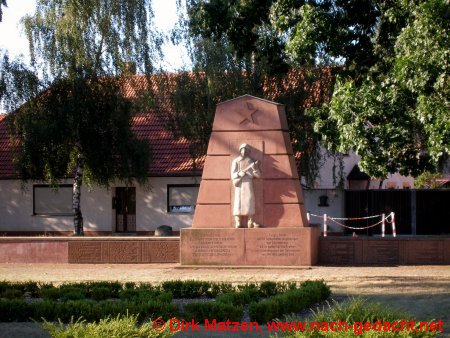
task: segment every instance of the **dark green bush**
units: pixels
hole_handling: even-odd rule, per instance
[[[196,298],[208,295],[208,292],[211,286],[211,283],[202,281],[196,281],[192,280],[190,281],[186,281],[183,283],[182,290],[182,298]]]
[[[220,294],[234,292],[236,291],[236,289],[232,284],[228,283],[212,283],[210,290],[208,293],[208,296],[213,297],[215,297]]]
[[[277,284],[276,282],[266,281],[264,282],[262,282],[259,287],[260,293],[262,297],[270,297],[275,295],[278,294]]]
[[[282,311],[280,308],[281,304],[277,299],[270,298],[257,303],[251,303],[249,307],[249,313],[251,320],[260,323],[264,323],[271,319],[278,317]]]
[[[27,281],[29,282],[22,282],[14,283],[3,281],[1,282],[0,283],[0,295],[2,295],[6,290],[11,289],[19,290],[20,291],[22,295],[30,297],[37,297],[39,292],[39,287],[37,282]]]
[[[183,282],[180,280],[176,280],[174,281],[166,281],[161,284],[162,289],[167,292],[171,292],[174,298],[182,298],[182,294]]]
[[[240,284],[236,286],[236,291],[243,291],[249,289],[258,289],[258,285],[254,283],[247,283],[245,284]]]
[[[211,301],[213,302],[195,302],[184,305],[184,318],[188,321],[194,319],[200,322],[206,319],[210,320],[215,319],[218,321],[224,321],[228,320],[235,321],[240,321],[242,317],[243,313],[243,306],[237,306],[227,303],[217,302]]]
[[[156,291],[162,291],[161,287],[159,286],[155,286],[150,283],[140,283],[136,288],[141,290]]]
[[[73,287],[66,287],[61,289],[60,288],[61,295],[60,297],[61,301],[80,300],[84,300],[86,297],[86,293],[85,288]]]
[[[136,287],[136,283],[134,282],[126,282],[123,287],[125,289],[134,289]]]
[[[161,284],[162,289],[167,292],[171,292],[174,298],[196,298],[204,296],[208,296],[210,293],[211,283],[207,282],[190,280],[186,281],[174,280],[176,281],[166,281]]]
[[[249,309],[250,318],[254,321],[261,323],[263,323],[283,315],[301,311],[309,307],[319,301],[327,299],[330,296],[331,292],[328,286],[322,281],[308,281],[301,283],[301,284],[299,289],[293,289],[281,294],[270,297],[258,303],[251,303]]]
[[[51,285],[52,286],[41,287],[41,288],[39,292],[40,297],[44,299],[45,300],[50,300],[54,301],[58,300],[61,296],[61,292],[60,289],[55,287]]]
[[[90,282],[88,285],[88,290],[87,294],[92,298],[94,298],[93,293],[97,293],[97,295],[101,294],[105,297],[107,297],[103,299],[112,298],[118,298],[119,293],[122,289],[122,284],[119,282],[100,281],[96,282]],[[106,294],[109,293],[108,297]],[[101,289],[101,291],[98,290]]]
[[[38,296],[40,287],[39,286],[37,282],[29,281],[27,282],[19,283],[20,287],[20,288],[24,294],[30,297],[36,297]]]
[[[111,289],[111,288],[103,286],[96,286],[90,289],[90,295],[93,300],[99,301],[104,300],[111,298],[116,297]]]
[[[241,305],[241,306],[255,302],[259,301],[260,297],[260,294],[257,288],[249,288],[239,292],[233,292],[221,294],[216,297],[216,302],[228,303],[234,305]]]
[[[140,303],[148,301],[156,301],[168,303],[172,302],[172,296],[171,292],[164,292],[153,290],[137,288],[138,289],[123,289],[119,295],[120,299],[128,301],[136,302]]]
[[[14,288],[12,283],[4,281],[0,281],[0,295],[7,289],[9,289]]]
[[[22,291],[18,289],[13,288],[9,288],[4,290],[1,295],[3,298],[10,299],[22,299],[23,297],[24,296]]]
[[[32,303],[29,303],[23,300],[14,299],[12,300],[0,300],[0,322],[23,321],[29,321],[33,314],[33,307]]]
[[[176,317],[180,318],[180,314],[176,304],[156,301],[147,301],[149,302],[142,303],[138,305],[137,312],[142,320],[147,320],[152,318],[155,319],[159,317],[165,320]]]
[[[58,312],[64,311],[62,307],[58,304],[52,301],[48,300],[43,300],[45,301],[36,302],[32,303],[31,307],[33,312],[31,316],[34,320],[39,320],[39,321],[43,318],[50,320],[56,320],[58,317]]]

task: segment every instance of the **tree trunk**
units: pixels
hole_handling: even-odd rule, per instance
[[[76,172],[75,175],[73,187],[73,200],[74,222],[74,234],[78,236],[83,236],[83,219],[81,209],[81,191],[83,171],[84,163],[84,159],[82,154],[79,154],[77,158]]]

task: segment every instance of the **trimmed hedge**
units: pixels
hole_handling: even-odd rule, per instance
[[[166,318],[179,317],[178,307],[172,302],[173,298],[194,298],[217,297],[213,302],[194,302],[184,306],[184,316],[186,320],[194,319],[199,320],[210,319],[239,321],[242,317],[244,306],[248,304],[251,320],[263,323],[284,314],[298,312],[321,300],[328,298],[331,292],[323,281],[309,281],[301,283],[298,289],[295,283],[279,283],[271,282],[253,283],[234,286],[228,283],[214,283],[199,281],[182,281],[176,280],[162,283],[159,287],[145,284],[111,282],[69,283],[56,287],[51,284],[37,284],[33,282],[19,283],[0,282],[0,289],[2,296],[0,303],[0,321],[22,321],[47,319],[51,321],[59,319],[65,323],[74,318],[84,317],[87,321],[97,321],[108,316],[122,315],[127,313],[141,316],[141,318]],[[32,294],[42,298],[31,301],[25,297]]]
[[[238,306],[228,303],[217,302],[211,301],[213,302],[195,302],[184,305],[184,318],[187,322],[193,319],[197,321],[203,321],[206,319],[215,319],[218,321],[224,321],[228,320],[235,321],[240,321],[242,317],[243,311],[243,306]]]
[[[155,318],[160,317],[164,319],[179,317],[178,307],[174,304],[165,302],[153,301],[149,301],[141,303],[137,303],[125,301],[103,301],[97,302],[90,300],[69,300],[65,302],[42,301],[34,302],[27,302],[23,300],[2,300],[0,303],[0,322],[39,320],[44,319],[50,321],[60,320],[63,322],[68,322],[73,318],[78,318],[82,317],[88,321],[97,321],[105,317],[129,314],[139,315],[142,319]]]
[[[250,304],[249,309],[250,319],[259,323],[264,323],[275,318],[279,318],[285,314],[299,312],[309,307],[315,303],[326,299],[330,296],[331,292],[329,287],[322,281],[308,281],[301,283],[301,284],[299,289],[293,289],[281,294],[270,297],[257,303]]]
[[[216,301],[219,302],[231,304],[236,306],[249,304],[253,302],[257,302],[261,299],[260,293],[258,289],[253,289],[249,288],[244,290],[240,292],[232,292],[218,295],[216,298]]]

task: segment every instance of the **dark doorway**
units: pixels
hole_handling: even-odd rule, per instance
[[[132,232],[136,232],[136,191],[135,187],[117,187],[115,192],[114,205],[116,212],[116,232],[121,233]]]

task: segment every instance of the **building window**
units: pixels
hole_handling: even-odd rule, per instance
[[[199,184],[193,184],[189,185],[167,185],[167,204],[169,213],[193,213],[195,209],[199,188]]]
[[[33,185],[33,215],[73,215],[72,196],[72,185],[60,185],[56,187],[52,187],[48,185]]]

